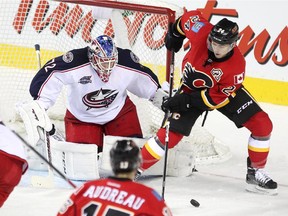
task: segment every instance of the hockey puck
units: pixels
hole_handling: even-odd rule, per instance
[[[194,199],[191,199],[190,201],[191,205],[193,205],[195,207],[199,207],[200,205],[200,203]]]

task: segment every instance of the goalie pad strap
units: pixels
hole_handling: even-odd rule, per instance
[[[58,141],[52,138],[51,139],[51,149],[52,159],[53,165],[66,175],[69,179],[76,180],[90,180],[99,179],[98,160],[98,149],[96,144],[81,144],[69,142],[62,141]]]

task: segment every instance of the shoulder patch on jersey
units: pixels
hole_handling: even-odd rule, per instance
[[[240,84],[244,81],[244,71],[243,73],[236,75],[234,75],[234,83],[235,85]]]
[[[192,26],[191,30],[196,33],[198,33],[199,30],[204,26],[206,25],[202,22],[194,22],[196,23]]]
[[[136,54],[134,54],[131,50],[130,55],[131,59],[136,63],[139,63],[140,61],[140,60]]]
[[[214,77],[217,82],[219,82],[223,74],[222,70],[219,68],[213,68],[211,71],[211,75]]]
[[[81,84],[85,84],[92,83],[92,79],[91,81],[92,76],[82,76],[84,77],[80,78],[79,83]]]
[[[198,15],[194,15],[196,16],[191,16],[190,19],[192,23],[195,23],[199,21],[200,20]]]
[[[74,57],[73,53],[69,51],[70,52],[65,53],[62,58],[64,62],[68,63],[72,62]]]

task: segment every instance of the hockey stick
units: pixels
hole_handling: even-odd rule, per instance
[[[41,187],[50,188],[54,187],[54,182],[53,167],[49,165],[53,164],[52,163],[51,151],[50,146],[50,142],[49,133],[45,131],[45,129],[41,127],[37,127],[40,139],[44,142],[46,150],[46,155],[47,159],[45,160],[48,166],[48,176],[31,176],[31,182],[33,186],[37,187]],[[38,65],[38,69],[41,69],[41,61],[40,50],[40,46],[39,44],[35,44],[35,48],[37,61]],[[41,154],[42,158],[41,156],[42,160],[44,158]],[[37,153],[36,154],[39,156]]]
[[[52,169],[64,180],[68,183],[71,187],[76,188],[76,185],[70,180],[61,172],[50,162],[42,155],[32,146],[27,142],[18,134],[14,131],[12,131],[26,146],[30,149],[39,157]],[[39,177],[41,177],[40,175]]]
[[[163,170],[162,187],[162,197],[164,200],[165,189],[166,181],[167,163],[168,157],[168,153],[169,145],[168,147],[169,141],[169,133],[170,123],[168,119],[169,118],[171,114],[169,110],[168,109],[165,113],[165,115],[162,124],[162,128],[166,122],[165,129],[165,145],[164,164]],[[169,85],[170,83],[169,90],[169,99],[172,95],[174,78],[174,68],[175,54],[173,49],[171,52],[171,59],[170,70]]]

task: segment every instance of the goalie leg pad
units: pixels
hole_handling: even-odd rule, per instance
[[[58,141],[52,138],[51,139],[51,146],[52,162],[54,166],[66,175],[69,179],[74,180],[90,180],[99,179],[98,160],[98,148],[96,144],[81,144],[69,142],[62,141]]]
[[[193,167],[194,169],[195,162],[192,151],[184,147],[183,148],[181,144],[176,146],[178,148],[169,149],[168,154],[167,175],[172,176],[189,176],[192,172]],[[129,139],[133,140],[140,148],[147,142],[147,139],[137,138],[126,137],[112,136],[104,136],[104,145],[102,155],[101,169],[107,171],[112,171],[110,163],[110,150],[115,142],[118,140]],[[164,156],[162,159],[144,172],[144,175],[163,175],[164,161]]]

